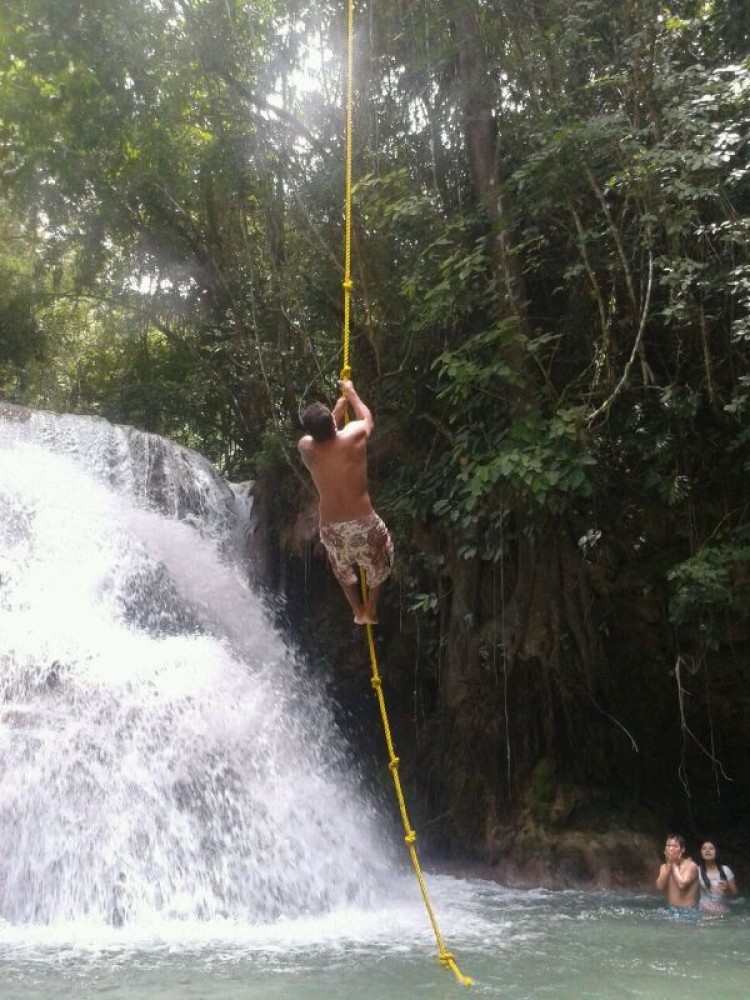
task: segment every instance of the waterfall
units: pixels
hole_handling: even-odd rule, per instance
[[[161,439],[92,418],[51,415],[0,405],[0,918],[13,924],[92,920],[118,925],[152,919],[228,919],[257,923],[321,912],[347,904],[367,906],[380,892],[390,865],[374,807],[359,789],[357,777],[322,693],[306,673],[299,656],[273,628],[259,599],[231,559],[229,540],[236,534],[237,517],[232,490],[199,455]]]

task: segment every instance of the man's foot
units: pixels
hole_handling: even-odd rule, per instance
[[[377,625],[378,623],[377,617],[370,613],[364,610],[354,615],[354,623],[358,625]]]
[[[365,606],[359,603],[355,604],[353,602],[354,618],[354,623],[361,626],[367,624],[367,612]]]

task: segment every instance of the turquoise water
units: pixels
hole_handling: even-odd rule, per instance
[[[625,1000],[630,997],[651,1000],[745,1000],[750,993],[750,908],[741,900],[724,919],[692,925],[665,920],[658,898],[614,894],[509,890],[488,881],[431,876],[430,887],[443,934],[462,971],[476,980],[470,993],[436,963],[434,939],[420,900],[408,877],[395,880],[383,905],[369,910],[343,909],[313,918],[281,921],[267,925],[174,922],[123,930],[81,923],[40,928],[0,926],[0,996],[5,1000],[64,1000],[81,997],[114,1000],[395,1000],[446,1000],[467,995],[518,1000],[550,998],[557,1000]]]

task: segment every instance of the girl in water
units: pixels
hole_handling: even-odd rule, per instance
[[[718,857],[714,842],[707,840],[702,843],[700,850],[699,875],[700,895],[700,908],[702,912],[721,915],[727,912],[727,899],[737,898],[738,892],[733,872],[728,866],[721,863]]]

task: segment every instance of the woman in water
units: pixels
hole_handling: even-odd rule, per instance
[[[700,896],[700,909],[705,913],[722,914],[727,911],[726,899],[735,899],[738,893],[733,872],[727,865],[723,865],[718,858],[715,843],[709,840],[702,842],[700,850],[699,874]]]

